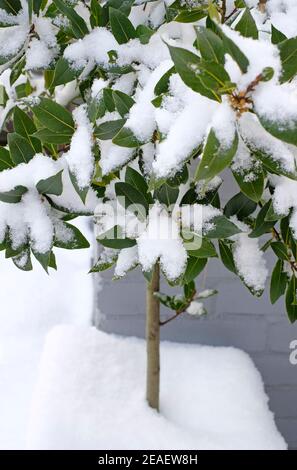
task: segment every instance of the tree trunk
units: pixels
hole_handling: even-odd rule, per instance
[[[158,299],[152,294],[159,291],[160,278],[159,269],[159,265],[157,262],[153,271],[151,282],[148,282],[147,287],[147,301],[146,324],[147,359],[147,371],[146,394],[147,401],[150,407],[151,407],[159,412],[159,392],[160,370],[160,304]]]

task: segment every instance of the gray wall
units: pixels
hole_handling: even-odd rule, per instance
[[[297,338],[297,326],[289,323],[284,310],[283,299],[271,306],[268,296],[268,287],[260,299],[254,298],[238,279],[225,269],[219,260],[209,260],[205,282],[205,288],[215,288],[219,290],[219,294],[207,300],[205,304],[209,313],[204,319],[195,319],[186,314],[163,327],[161,331],[162,339],[219,346],[232,346],[240,348],[250,354],[261,373],[270,399],[270,407],[275,414],[278,427],[291,448],[297,449],[297,365],[293,366],[289,363],[290,342]],[[101,329],[107,332],[143,337],[145,326],[145,284],[141,272],[134,271],[121,281],[111,281],[112,272],[102,273],[100,283],[102,288],[98,290],[99,280],[95,275],[95,310],[94,314],[95,324]],[[233,194],[232,181],[228,183],[227,191]],[[172,313],[165,308],[161,310],[164,316]],[[203,280],[203,274],[197,281],[197,289]],[[271,267],[274,260],[272,255],[267,264]],[[163,285],[164,293],[171,288]]]

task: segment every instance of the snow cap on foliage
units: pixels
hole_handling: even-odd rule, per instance
[[[86,109],[83,105],[73,110],[73,117],[77,127],[72,137],[69,151],[65,156],[69,166],[70,171],[75,175],[79,187],[82,188],[89,186],[92,177],[94,165],[94,157],[92,151],[93,142],[92,131],[92,126],[88,118]]]
[[[168,279],[173,280],[177,279],[183,274],[185,267],[187,258],[187,254],[179,234],[179,223],[172,217],[168,213],[157,201],[150,210],[149,214],[147,227],[137,240],[139,259],[143,271],[150,271],[155,263],[160,259],[161,268]]]

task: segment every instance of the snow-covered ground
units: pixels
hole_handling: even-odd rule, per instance
[[[276,428],[272,415],[269,410],[260,375],[247,355],[238,349],[162,343],[161,415],[157,414],[146,405],[144,398],[144,383],[145,343],[140,339],[118,337],[100,332],[91,327],[61,326],[54,329],[48,336],[42,358],[39,378],[34,396],[28,438],[28,447],[35,449],[220,449],[286,449],[286,444]]]
[[[33,387],[37,379],[38,365],[46,334],[57,324],[73,324],[86,325],[90,324],[92,305],[92,281],[91,276],[87,274],[90,267],[90,250],[83,250],[71,251],[56,249],[58,272],[51,270],[48,277],[39,264],[35,263],[34,270],[28,273],[19,271],[10,260],[6,260],[2,252],[0,254],[0,274],[1,278],[0,301],[0,449],[13,449],[24,448],[26,430]],[[79,224],[90,241],[92,236],[85,221]]]

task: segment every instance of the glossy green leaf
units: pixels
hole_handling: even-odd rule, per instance
[[[6,148],[2,147],[0,147],[0,171],[1,171],[13,168],[15,165],[11,158],[10,153]]]
[[[124,117],[129,113],[130,109],[133,105],[135,102],[133,98],[126,94],[120,91],[114,89],[113,93],[113,97],[116,109],[122,117]]]
[[[203,258],[193,257],[189,256],[188,259],[186,269],[183,278],[184,283],[189,283],[195,279],[203,270],[205,267],[207,263],[207,258]]]
[[[116,226],[111,229],[97,237],[98,242],[102,245],[107,248],[119,249],[128,248],[136,245],[136,241],[132,239],[128,238],[125,237],[122,230],[119,226]]]
[[[53,88],[57,86],[65,84],[74,80],[76,76],[76,72],[69,65],[68,61],[62,57],[57,61],[57,62],[54,70],[52,75],[50,83],[48,85],[48,89]]]
[[[256,219],[255,226],[253,230],[250,234],[249,236],[252,238],[257,238],[266,233],[270,231],[275,224],[275,222],[273,221],[266,221],[265,218],[270,206],[271,202],[272,201],[268,201],[261,209],[258,214]]]
[[[109,8],[109,12],[110,24],[113,34],[118,43],[121,44],[127,43],[131,39],[137,38],[136,31],[134,27],[126,15],[119,10],[113,8]]]
[[[36,137],[32,136],[36,131],[36,126],[32,120],[24,111],[17,107],[15,107],[14,110],[13,120],[14,128],[15,132],[25,138],[29,143],[33,149],[36,154],[42,151],[42,148],[40,142]]]
[[[40,194],[50,194],[54,195],[59,196],[61,195],[63,190],[62,177],[63,170],[61,170],[61,171],[54,175],[48,178],[39,181],[36,185],[36,188]]]
[[[7,203],[17,203],[21,201],[23,194],[24,194],[28,191],[26,187],[22,186],[16,186],[14,189],[6,192],[0,192],[0,201]]]
[[[37,120],[46,128],[50,129],[50,130],[59,134],[63,134],[68,138],[69,142],[74,132],[74,122],[71,113],[62,106],[48,98],[40,98],[38,104],[32,107],[32,110]]]
[[[229,200],[225,206],[224,210],[224,214],[229,218],[232,216],[236,216],[240,220],[242,220],[250,215],[256,210],[257,204],[241,193],[238,193]]]
[[[258,39],[258,31],[255,20],[250,12],[249,8],[246,8],[238,23],[236,24],[235,29],[237,31],[243,36],[255,39]]]
[[[192,23],[197,21],[207,16],[207,11],[205,8],[201,7],[197,7],[195,8],[187,9],[180,12],[173,20],[179,22],[184,23]]]
[[[278,44],[278,49],[279,49],[282,66],[281,83],[289,81],[296,75],[297,71],[297,37],[287,39],[283,41]]]
[[[135,148],[140,146],[141,144],[130,129],[128,128],[123,127],[119,132],[112,140],[113,143],[119,146],[130,148]]]
[[[21,163],[28,163],[33,157],[36,153],[30,144],[25,138],[20,135],[16,133],[10,133],[7,138],[12,161],[17,165]]]
[[[155,198],[162,204],[167,205],[165,206],[169,207],[174,204],[177,200],[179,193],[179,189],[177,188],[172,187],[165,183],[155,190],[154,197]]]
[[[214,238],[221,239],[230,237],[241,232],[241,230],[232,222],[222,215],[221,217],[220,215],[211,219],[211,224],[215,226],[209,230],[204,234],[208,238]]]
[[[283,270],[283,262],[280,260],[278,260],[273,270],[270,285],[270,299],[272,304],[274,304],[285,292],[288,279],[287,275]]]
[[[219,240],[219,250],[221,259],[224,265],[227,269],[235,274],[237,274],[237,270],[235,264],[233,255],[232,251],[229,246],[225,241],[221,240]]]
[[[297,283],[295,275],[293,274],[287,286],[285,299],[287,314],[289,319],[291,323],[294,323],[297,319],[297,306],[296,295]]]
[[[94,133],[95,137],[101,140],[109,140],[114,138],[119,132],[123,127],[125,123],[125,119],[116,119],[118,120],[104,122],[95,128]]]
[[[56,236],[54,243],[56,247],[67,249],[81,249],[88,248],[90,245],[88,241],[82,234],[78,228],[66,222],[63,222],[63,227],[62,229],[63,233],[67,234],[66,238],[61,239],[61,238]]]
[[[83,18],[77,13],[73,7],[67,5],[67,3],[61,0],[53,0],[54,3],[60,12],[68,18],[71,24],[71,28],[74,34],[74,35],[77,39],[82,38],[89,33],[89,31],[87,26]]]
[[[200,52],[202,58],[208,61],[211,61],[219,63],[224,63],[224,50],[223,43],[220,37],[213,32],[212,30],[202,26],[194,28],[196,29],[197,42],[197,46]]]
[[[215,133],[215,129],[211,129],[208,135],[204,148],[202,158],[197,168],[195,175],[195,181],[199,180],[210,179],[217,175],[225,168],[229,166],[237,150],[238,144],[238,135],[236,131],[235,132],[234,138],[230,146],[226,146],[225,144],[221,144]]]
[[[20,0],[0,0],[0,8],[4,10],[8,13],[13,15],[17,15],[21,8],[22,8]]]
[[[148,202],[146,198],[143,193],[130,184],[125,182],[119,182],[115,184],[115,191],[118,198],[124,198],[123,203],[124,207],[131,210],[136,211],[136,205],[139,209],[140,216],[144,217],[148,213],[149,207]],[[118,200],[122,203],[121,199]]]
[[[242,174],[238,172],[233,171],[233,175],[241,191],[250,199],[256,202],[260,202],[264,189],[264,176],[262,170],[254,172],[254,176],[251,180],[248,175],[250,173],[250,169],[249,171]]]

